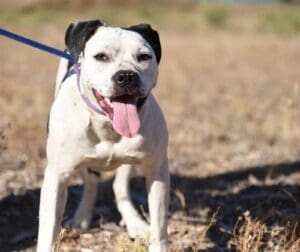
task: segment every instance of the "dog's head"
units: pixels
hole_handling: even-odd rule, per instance
[[[66,31],[65,40],[66,45],[69,52],[80,64],[82,77],[86,90],[91,92],[103,110],[112,118],[114,129],[122,135],[131,137],[137,132],[140,126],[140,122],[138,113],[145,99],[157,82],[158,72],[158,66],[161,56],[161,47],[158,33],[147,24],[141,24],[124,28],[106,26],[101,20],[94,20],[71,24]]]

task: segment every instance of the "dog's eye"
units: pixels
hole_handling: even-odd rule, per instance
[[[147,61],[151,59],[153,57],[150,55],[145,53],[141,53],[143,54],[139,54],[137,57],[137,59],[139,62],[143,61]]]
[[[99,61],[106,62],[110,61],[109,60],[109,57],[104,53],[99,53],[95,55],[94,58]]]

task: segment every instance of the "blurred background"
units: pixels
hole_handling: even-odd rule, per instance
[[[164,1],[78,0],[0,0],[0,27],[64,50],[64,31],[69,24],[77,20],[100,19],[113,26],[126,26],[139,23],[150,23],[154,29],[159,30],[162,46],[159,82],[154,91],[165,113],[170,133],[170,145],[169,152],[172,183],[169,232],[170,238],[170,251],[293,251],[299,251],[300,243],[300,98],[300,1],[294,0],[238,0],[217,1],[193,0]],[[0,42],[0,227],[0,251],[34,251],[38,219],[39,191],[45,166],[46,123],[53,95],[58,58],[1,37]],[[62,233],[57,251],[145,251],[146,243],[142,241],[130,242],[123,227],[119,225],[120,217],[115,207],[111,187],[111,178],[105,175],[99,186],[99,199],[96,206],[93,227],[84,233],[67,230]],[[132,188],[133,199],[138,209],[147,209],[146,194],[142,178],[133,179]],[[66,219],[72,214],[81,194],[80,178],[73,178],[70,188]]]

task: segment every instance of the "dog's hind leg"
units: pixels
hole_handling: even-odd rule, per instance
[[[115,179],[113,183],[113,188],[116,200],[117,207],[125,223],[128,233],[131,238],[141,237],[146,238],[149,236],[149,225],[142,219],[137,211],[134,207],[131,201],[129,189],[129,183],[133,168],[129,165],[123,165],[117,168]]]
[[[82,177],[84,182],[84,188],[83,193],[80,204],[75,213],[73,217],[68,223],[69,224],[73,227],[79,227],[83,229],[87,229],[90,225],[93,215],[93,211],[97,195],[97,191],[98,179],[99,174],[97,174],[89,169],[84,168],[81,172]]]

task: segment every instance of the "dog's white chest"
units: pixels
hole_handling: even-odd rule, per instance
[[[142,135],[138,135],[131,139],[127,138],[121,138],[116,142],[107,140],[103,140],[91,146],[88,151],[84,156],[83,164],[95,170],[101,171],[102,170],[109,170],[116,169],[119,165],[125,164],[140,165],[145,158],[146,152]]]

